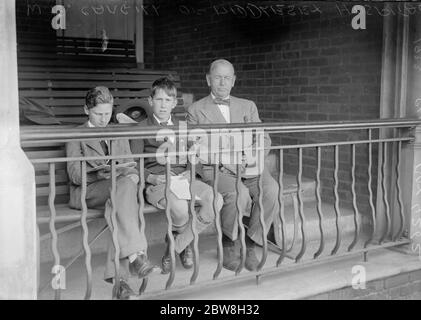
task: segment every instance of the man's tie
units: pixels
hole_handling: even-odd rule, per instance
[[[107,144],[105,141],[106,140],[101,140],[100,143],[102,148],[105,155],[108,155],[109,152]]]
[[[213,100],[215,104],[227,105],[228,107],[230,104],[230,99],[228,98],[226,99],[216,98]]]
[[[168,121],[164,121],[166,122],[160,122],[160,125],[163,126],[168,126]]]

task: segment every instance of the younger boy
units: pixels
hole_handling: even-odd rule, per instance
[[[175,239],[175,250],[179,255],[183,266],[188,269],[193,266],[193,252],[190,244],[193,239],[193,235],[189,221],[189,200],[183,199],[179,199],[176,194],[170,191],[168,198],[173,225],[172,226]],[[173,82],[167,78],[160,78],[153,83],[150,96],[148,100],[152,110],[152,115],[148,118],[139,123],[143,126],[178,126],[179,122],[171,116],[171,112],[177,103],[177,91]],[[165,209],[167,205],[165,196],[166,182],[166,166],[158,161],[157,157],[145,158],[146,200],[156,207],[161,209]],[[204,230],[214,221],[213,202],[214,197],[212,187],[201,181],[195,180],[193,186],[196,196],[196,203],[199,207],[197,214],[197,221],[196,228],[199,233]],[[133,154],[146,153],[156,154],[159,147],[164,143],[171,143],[176,147],[178,142],[171,138],[166,141],[157,141],[157,139],[131,140],[131,149]],[[171,175],[182,175],[189,179],[191,173],[187,168],[187,164],[182,162],[178,156],[176,162],[171,164]],[[168,242],[166,237],[167,248],[162,259],[162,273],[169,273],[171,266],[171,261]],[[218,212],[222,208],[223,202],[222,196],[218,192],[217,197],[217,208]]]

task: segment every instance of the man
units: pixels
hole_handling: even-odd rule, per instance
[[[193,251],[191,245],[193,234],[190,227],[189,206],[189,200],[177,196],[173,191],[168,192],[168,204],[165,197],[166,183],[166,165],[158,161],[157,157],[150,157],[145,159],[146,200],[159,209],[165,209],[169,204],[172,221],[172,227],[175,240],[175,250],[179,255],[183,267],[189,270],[193,265]],[[152,85],[151,94],[148,100],[152,111],[152,115],[138,124],[142,126],[158,126],[176,128],[179,124],[178,120],[172,118],[171,113],[173,109],[177,104],[177,91],[174,83],[169,78],[159,78]],[[195,205],[198,207],[196,229],[199,234],[214,222],[215,216],[213,210],[213,190],[209,185],[195,179],[193,186],[196,196]],[[133,154],[149,153],[157,155],[160,150],[176,151],[178,144],[174,136],[167,139],[159,139],[132,140],[130,144]],[[187,160],[182,161],[183,157],[177,156],[171,164],[171,173],[176,179],[180,178],[190,180],[190,172],[187,166]],[[167,248],[162,259],[162,274],[169,273],[171,268],[171,260],[168,240],[166,237]],[[218,192],[216,202],[216,210],[220,211],[223,204],[223,198]]]
[[[145,235],[140,232],[139,213],[139,206],[137,198],[137,184],[139,180],[136,168],[122,166],[117,169],[116,190],[115,203],[111,203],[110,199],[111,183],[109,167],[106,160],[86,160],[87,176],[86,203],[89,208],[101,207],[105,206],[105,218],[112,231],[111,214],[113,205],[116,210],[116,216],[118,231],[118,243],[120,250],[120,287],[116,295],[118,299],[125,299],[134,293],[127,283],[129,274],[142,278],[148,276],[153,270],[153,266],[149,261],[146,255],[147,244]],[[127,155],[128,159],[119,159],[116,163],[123,164],[132,162],[129,144],[128,140],[117,140],[113,141],[99,140],[68,142],[66,146],[67,157],[87,157],[111,155]],[[111,118],[113,107],[113,98],[107,87],[97,87],[88,91],[86,98],[85,112],[88,117],[88,121],[80,127],[90,128],[99,127],[103,128],[107,126]],[[67,162],[67,170],[71,184],[70,189],[70,207],[81,210],[82,168],[80,161]],[[105,281],[111,281],[115,275],[114,262],[114,248],[110,242],[105,275]]]
[[[206,76],[207,83],[210,88],[210,95],[192,104],[188,109],[187,118],[189,124],[200,124],[261,122],[256,105],[251,101],[230,96],[231,91],[234,86],[236,78],[233,65],[229,61],[221,59],[213,61]],[[241,262],[240,247],[238,239],[238,223],[235,191],[237,178],[236,168],[235,164],[223,163],[219,170],[218,191],[223,195],[224,205],[221,211],[221,221],[223,232],[223,266],[230,270],[236,270]],[[245,267],[251,271],[256,270],[259,263],[255,251],[255,244],[262,244],[262,230],[259,219],[260,210],[257,204],[259,193],[258,184],[259,176],[242,176],[242,182],[240,186],[240,209],[243,213],[248,211],[248,205],[243,193],[249,193],[254,203],[250,216],[246,238],[246,254]],[[279,187],[266,168],[265,168],[262,173],[264,219],[267,233],[273,220],[273,216],[279,212],[278,193]],[[206,163],[202,163],[202,179],[209,184],[213,184],[213,167]],[[271,143],[269,136],[265,133],[264,142],[265,148],[270,147]],[[243,171],[247,163],[240,165]],[[266,155],[270,150],[265,150]]]

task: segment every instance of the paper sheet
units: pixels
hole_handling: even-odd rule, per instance
[[[189,200],[191,200],[190,189],[190,184],[186,176],[178,175],[180,176],[171,176],[170,190],[176,195],[178,199]],[[195,196],[196,200],[202,200],[197,195]]]

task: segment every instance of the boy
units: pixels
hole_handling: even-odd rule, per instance
[[[115,206],[118,231],[118,244],[120,248],[120,287],[116,295],[118,299],[127,298],[134,293],[128,285],[127,280],[129,273],[140,278],[146,277],[153,270],[153,266],[149,261],[146,255],[147,244],[145,235],[140,232],[138,211],[137,188],[138,179],[137,170],[132,167],[122,167],[117,169]],[[88,208],[105,206],[105,217],[109,226],[112,208],[110,200],[111,179],[109,170],[96,170],[107,165],[108,160],[86,160],[87,177],[86,202]],[[89,119],[81,128],[106,127],[110,120],[113,108],[113,98],[107,87],[97,87],[88,91],[86,98],[85,112]],[[128,140],[116,140],[112,141],[98,140],[90,141],[74,141],[66,143],[66,151],[67,157],[86,157],[112,155],[124,155],[131,156],[130,148]],[[81,209],[81,198],[82,170],[80,161],[67,162],[67,170],[71,184],[69,207]],[[108,251],[108,259],[105,274],[105,281],[111,281],[115,273],[113,260],[114,256],[112,244]],[[118,159],[117,163],[129,163],[133,159]]]
[[[175,250],[179,255],[183,266],[188,269],[193,266],[193,252],[190,244],[193,239],[193,234],[190,227],[189,218],[189,204],[188,200],[178,197],[174,192],[170,191],[168,199],[173,223],[173,231],[175,239]],[[173,82],[167,78],[160,78],[153,83],[150,96],[148,100],[152,110],[152,115],[148,118],[139,123],[143,126],[176,126],[180,123],[171,117],[171,112],[177,103],[177,91]],[[146,198],[149,203],[161,209],[165,209],[167,205],[165,197],[166,181],[166,166],[160,163],[156,157],[145,159]],[[201,181],[195,180],[193,187],[197,197],[195,203],[200,207],[197,213],[197,222],[196,226],[198,233],[204,230],[214,221],[213,202],[213,191],[211,187]],[[170,138],[165,141],[157,141],[157,139],[131,140],[131,150],[133,154],[146,153],[152,153],[157,154],[157,151],[163,143],[171,143],[176,146],[177,142]],[[181,175],[188,179],[190,176],[190,172],[187,168],[187,164],[181,162],[179,156],[176,161],[171,163],[171,175]],[[162,273],[165,274],[169,272],[171,267],[171,261],[168,240],[166,237],[167,248],[162,259]],[[222,197],[218,192],[217,197],[217,208],[218,212],[222,208],[223,202]]]

